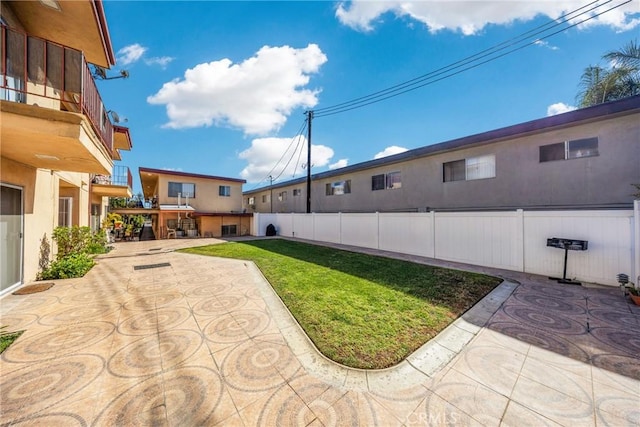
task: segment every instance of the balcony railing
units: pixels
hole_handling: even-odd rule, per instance
[[[110,176],[106,175],[93,175],[92,182],[95,184],[108,185],[121,186],[125,186],[132,190],[132,175],[129,168],[125,166],[115,165],[113,171],[113,175]]]
[[[110,155],[113,156],[113,126],[109,118],[88,65],[82,52],[45,39],[37,38],[1,25],[0,30],[0,99],[10,101],[37,105],[41,107],[84,114],[89,120],[91,125]]]

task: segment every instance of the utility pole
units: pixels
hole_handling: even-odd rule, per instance
[[[311,134],[312,136],[311,130],[312,126],[313,110],[306,111],[307,116],[308,126],[308,134],[307,138],[308,142],[307,153],[307,187],[306,191],[307,195],[306,213],[311,213]]]
[[[270,213],[273,213],[273,177],[271,174],[268,178],[270,179]]]

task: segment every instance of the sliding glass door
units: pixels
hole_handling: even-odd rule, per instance
[[[22,188],[2,184],[0,188],[0,293],[13,286],[22,282],[23,232],[23,209]]]

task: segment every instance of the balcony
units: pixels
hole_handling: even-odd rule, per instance
[[[42,39],[28,35],[2,25],[0,31],[0,101],[2,121],[1,136],[3,143],[2,152],[3,156],[34,167],[49,169],[106,174],[110,173],[114,156],[114,128],[108,116],[88,65],[82,52]]]
[[[124,166],[114,166],[113,175],[94,175],[92,178],[91,192],[96,195],[106,197],[113,197],[132,198],[132,175],[128,167]]]

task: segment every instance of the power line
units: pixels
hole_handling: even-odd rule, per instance
[[[302,123],[298,131],[292,139],[287,148],[283,153],[279,160],[275,164],[271,170],[267,173],[265,177],[253,186],[252,190],[257,188],[261,184],[267,180],[271,176],[273,176],[273,172],[275,171],[277,167],[284,158],[296,139],[303,133],[306,128],[307,122],[305,118]],[[282,175],[282,171],[278,176]],[[286,167],[282,169],[284,173],[284,170]],[[295,155],[295,150],[294,153]]]
[[[297,159],[295,167],[294,166],[294,171],[292,177],[296,177],[295,176],[297,169],[298,165],[300,164],[300,160],[303,150],[301,149],[298,155],[298,159]],[[305,125],[307,122],[308,121],[305,121]],[[299,135],[302,136],[302,133]]]
[[[521,43],[526,39],[545,33],[554,28],[565,24],[574,19],[591,12],[613,1],[609,0],[599,5],[597,0],[561,16],[561,21],[554,20],[539,26],[520,35],[487,49],[441,68],[407,81],[374,93],[332,106],[314,110],[314,117],[322,117],[337,114],[359,108],[394,97],[456,75],[495,60],[546,39],[597,17],[632,1],[628,0],[601,12],[596,13],[580,21],[543,36],[535,38],[522,45],[495,56],[499,52]],[[481,62],[475,62],[488,56],[493,56]],[[577,16],[571,16],[581,11]]]
[[[300,146],[301,136],[302,138],[302,132],[304,132],[304,126],[303,128],[295,138],[296,138],[298,142],[291,156],[285,165],[280,173],[274,180],[277,180],[285,171],[293,159]],[[302,148],[301,146],[300,152],[302,152]]]

